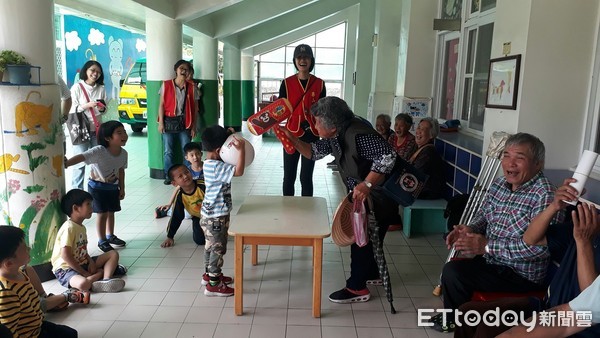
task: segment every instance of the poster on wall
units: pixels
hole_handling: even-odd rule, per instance
[[[104,77],[104,84],[107,96],[108,111],[104,118],[117,119],[117,107],[119,103],[120,81],[124,79],[127,73],[136,60],[146,56],[146,39],[144,35],[77,16],[64,15],[64,34],[66,73],[67,84],[70,88],[79,81],[81,69],[87,61],[94,60],[101,64]]]
[[[486,107],[490,108],[509,109],[516,110],[519,79],[521,55],[514,55],[490,60],[488,80],[488,89],[487,94]]]

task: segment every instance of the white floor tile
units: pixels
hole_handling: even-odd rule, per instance
[[[191,221],[184,221],[175,237],[176,245],[171,248],[161,248],[169,218],[154,219],[154,206],[165,203],[173,188],[147,177],[147,140],[145,136],[132,135],[127,145],[131,160],[127,173],[127,197],[122,203],[123,210],[116,214],[117,234],[128,242],[127,247],[118,249],[121,263],[129,267],[125,291],[117,294],[93,294],[90,305],[72,304],[66,312],[48,314],[48,320],[76,327],[80,337],[268,337],[383,337],[446,337],[434,331],[416,327],[416,308],[442,307],[440,299],[432,296],[433,284],[437,284],[441,267],[448,251],[439,234],[421,235],[405,238],[402,232],[392,232],[387,235],[384,249],[390,270],[396,314],[392,315],[382,287],[370,287],[372,298],[368,303],[345,305],[328,302],[327,295],[343,287],[350,270],[350,248],[336,246],[329,237],[324,240],[323,255],[322,318],[312,318],[312,251],[305,247],[259,246],[259,266],[250,266],[250,247],[244,247],[244,315],[236,316],[234,312],[234,298],[205,297],[199,280],[204,271],[204,248],[192,242]],[[255,145],[256,159],[242,177],[235,178],[232,184],[234,215],[248,194],[280,195],[282,178],[281,146],[277,140],[244,134]],[[339,174],[333,174],[325,165],[332,157],[316,163],[314,174],[315,196],[327,197],[330,220],[337,205],[345,194]],[[234,261],[233,248],[234,238],[228,240],[228,252],[224,257],[223,273],[233,277]],[[84,223],[88,231],[89,249],[92,254],[101,253],[95,245],[95,215]],[[47,292],[60,293],[65,289],[54,280],[43,283]],[[302,189],[297,180],[296,191]]]

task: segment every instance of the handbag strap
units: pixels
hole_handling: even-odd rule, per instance
[[[408,162],[412,164],[422,150],[429,146],[433,146],[433,144],[426,144],[418,149],[410,158]]]
[[[99,127],[99,125],[96,117],[95,112],[92,108],[88,108],[90,111],[93,121],[95,128],[96,134],[97,134]],[[85,97],[89,104],[90,100],[89,96],[85,88],[81,82],[79,82],[79,86],[80,86]]]

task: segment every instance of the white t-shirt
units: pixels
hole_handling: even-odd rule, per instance
[[[79,83],[83,84],[83,86],[88,94],[90,101],[95,101],[99,99],[106,100],[107,99],[104,85],[100,85],[96,84],[93,86],[88,85],[82,80],[72,86],[71,91],[72,105],[71,109],[69,113],[75,113],[76,109],[80,112],[84,111],[84,112],[88,119],[91,127],[93,127],[93,119],[91,114],[90,109],[84,109],[79,106],[89,103],[83,92]],[[101,120],[100,116],[102,113],[96,108],[91,108],[94,112],[99,124],[101,124]]]
[[[598,276],[591,285],[581,292],[579,296],[569,302],[570,308],[574,311],[592,311],[592,323],[600,323],[600,276]]]
[[[127,168],[128,154],[126,150],[122,148],[120,154],[116,156],[112,155],[103,145],[98,145],[82,153],[85,159],[86,164],[90,165],[90,179],[96,181],[113,184],[118,184],[119,170]]]

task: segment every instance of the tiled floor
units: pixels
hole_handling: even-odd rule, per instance
[[[126,197],[122,204],[123,211],[116,214],[116,234],[128,242],[127,248],[119,249],[121,263],[129,267],[125,291],[115,294],[93,294],[90,305],[72,305],[66,312],[49,314],[47,320],[69,325],[77,329],[81,337],[268,337],[312,337],[379,337],[449,337],[431,330],[418,327],[416,308],[441,308],[441,301],[431,295],[432,288],[437,282],[441,266],[447,253],[440,235],[406,237],[400,232],[389,232],[385,241],[385,250],[393,284],[394,304],[398,314],[391,314],[382,287],[370,287],[372,296],[369,302],[349,305],[335,304],[328,301],[326,296],[342,287],[349,272],[349,248],[338,248],[328,237],[324,244],[322,317],[311,317],[312,270],[310,249],[306,247],[261,246],[258,266],[244,265],[244,316],[235,316],[233,308],[233,298],[204,297],[200,280],[203,269],[203,249],[192,242],[190,221],[184,221],[176,237],[176,246],[163,250],[159,245],[165,237],[167,218],[154,220],[153,208],[168,201],[172,188],[148,177],[146,134],[131,134],[126,148],[129,153],[129,167],[126,171]],[[238,206],[249,195],[280,195],[282,178],[282,147],[276,139],[257,137],[245,132],[244,136],[253,143],[256,153],[255,160],[242,177],[233,179],[233,201]],[[325,166],[331,157],[317,162],[314,175],[315,195],[327,198],[330,217],[344,193],[340,178]],[[86,221],[91,253],[97,254],[94,218]],[[233,275],[233,239],[229,238],[230,250],[225,256],[224,273]],[[47,292],[63,292],[62,287],[55,280],[44,283]],[[301,191],[297,182],[296,191]]]

